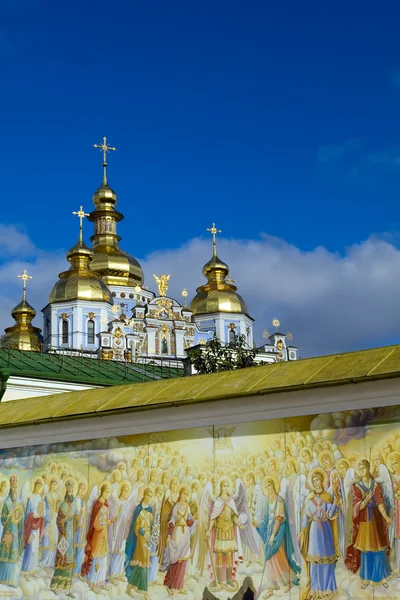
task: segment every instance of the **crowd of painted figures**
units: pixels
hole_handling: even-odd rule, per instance
[[[35,578],[45,568],[51,577],[50,590],[74,597],[71,588],[73,577],[80,577],[93,591],[100,591],[125,581],[128,595],[147,594],[150,585],[165,585],[170,595],[184,593],[187,578],[207,577],[211,591],[238,589],[237,571],[240,563],[260,565],[267,599],[277,591],[298,588],[303,600],[330,599],[337,593],[336,566],[340,560],[350,572],[359,576],[362,588],[372,585],[388,586],[388,582],[400,566],[400,434],[389,437],[369,451],[347,453],[329,439],[309,433],[291,432],[281,437],[271,435],[271,443],[255,452],[234,452],[235,439],[228,439],[215,446],[211,456],[202,456],[200,439],[196,461],[190,461],[177,448],[179,443],[156,442],[146,447],[130,448],[132,459],[120,461],[101,476],[92,462],[99,483],[91,487],[74,465],[74,460],[64,457],[64,463],[51,454],[45,467],[27,479],[22,467],[2,476],[0,483],[1,520],[0,533],[0,584],[16,587],[20,578]]]

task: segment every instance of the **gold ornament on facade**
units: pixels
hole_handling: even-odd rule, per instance
[[[188,307],[187,306],[187,301],[188,293],[185,287],[182,291],[182,295],[184,299],[184,308]]]
[[[163,274],[159,277],[154,274],[153,275],[153,276],[156,282],[157,283],[159,296],[166,296],[166,293],[168,289],[168,283],[170,278],[170,274],[167,275]]]
[[[272,324],[275,328],[277,332],[278,327],[280,326],[280,322],[278,318],[274,318],[272,322]]]

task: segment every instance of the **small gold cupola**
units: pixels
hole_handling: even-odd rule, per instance
[[[41,339],[40,337],[41,329],[30,324],[36,315],[35,309],[27,302],[26,295],[26,284],[28,279],[32,279],[25,269],[23,274],[18,276],[23,282],[23,296],[21,301],[14,308],[11,313],[12,316],[16,322],[15,325],[5,329],[5,333],[1,341],[1,348],[17,349],[29,351],[39,351],[41,348]]]
[[[207,279],[207,283],[197,288],[197,293],[190,305],[193,315],[208,314],[221,312],[232,313],[243,313],[248,315],[248,310],[246,304],[241,296],[236,292],[237,288],[231,278],[227,279],[229,274],[229,267],[217,256],[216,245],[216,235],[222,231],[215,228],[214,222],[211,228],[207,229],[212,235],[213,241],[213,256],[204,266],[202,272]]]
[[[116,210],[117,196],[108,184],[107,175],[107,152],[113,151],[117,149],[108,145],[106,136],[101,144],[94,144],[94,147],[100,149],[103,153],[103,180],[101,185],[92,197],[95,208],[87,218],[94,223],[94,234],[91,238],[94,257],[91,269],[97,273],[107,285],[113,285],[130,286],[143,285],[144,281],[142,268],[136,259],[119,248],[120,236],[117,235],[117,224],[125,217]]]
[[[93,260],[93,252],[83,243],[82,228],[82,220],[89,215],[83,211],[82,205],[78,211],[72,213],[78,216],[80,221],[79,241],[67,252],[67,259],[71,265],[70,269],[59,274],[59,280],[53,287],[50,293],[48,302],[51,304],[57,302],[62,302],[76,300],[101,301],[107,302],[113,304],[112,294],[102,279],[91,269],[90,264]]]

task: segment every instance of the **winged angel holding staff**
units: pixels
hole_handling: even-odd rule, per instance
[[[259,542],[252,526],[250,514],[246,496],[246,489],[241,479],[237,478],[234,493],[231,481],[227,478],[221,478],[218,488],[218,496],[214,495],[212,483],[207,484],[203,490],[200,501],[199,520],[200,535],[199,540],[198,569],[202,573],[206,560],[212,580],[212,591],[216,591],[222,588],[233,592],[237,590],[239,586],[236,577],[237,566],[243,559],[242,554],[242,543],[252,552],[257,555],[259,551]]]

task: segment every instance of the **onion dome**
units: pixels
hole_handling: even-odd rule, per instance
[[[92,198],[95,209],[88,217],[94,224],[94,234],[91,238],[94,256],[91,268],[108,285],[134,286],[138,285],[142,286],[144,282],[143,272],[139,263],[136,259],[119,248],[120,236],[117,235],[117,223],[124,218],[122,214],[116,210],[117,196],[108,184],[107,177],[107,152],[116,149],[107,145],[107,139],[103,137],[103,144],[93,146],[102,150],[104,155],[103,166],[103,180],[101,185],[95,193]]]
[[[48,302],[52,303],[76,300],[98,301],[113,304],[112,294],[104,282],[89,266],[93,260],[93,253],[84,243],[82,237],[82,219],[86,215],[81,207],[79,212],[74,213],[80,217],[80,233],[78,242],[67,252],[67,259],[71,265],[70,269],[59,274],[59,280],[53,287],[50,293]]]
[[[5,333],[1,341],[1,347],[6,348],[33,351],[39,351],[41,348],[41,336],[40,338],[41,329],[32,325],[31,322],[36,315],[36,310],[26,301],[26,280],[30,278],[24,270],[24,274],[18,277],[23,279],[24,283],[23,296],[21,301],[13,309],[11,314],[16,323],[12,326],[5,329]]]
[[[190,308],[194,315],[208,314],[220,312],[231,313],[243,313],[248,315],[248,309],[244,300],[237,292],[237,288],[230,279],[226,280],[229,274],[229,267],[216,255],[216,245],[215,234],[219,232],[213,223],[213,227],[209,230],[213,233],[213,256],[204,266],[202,272],[207,279],[207,283],[197,288],[197,293],[190,304]]]

